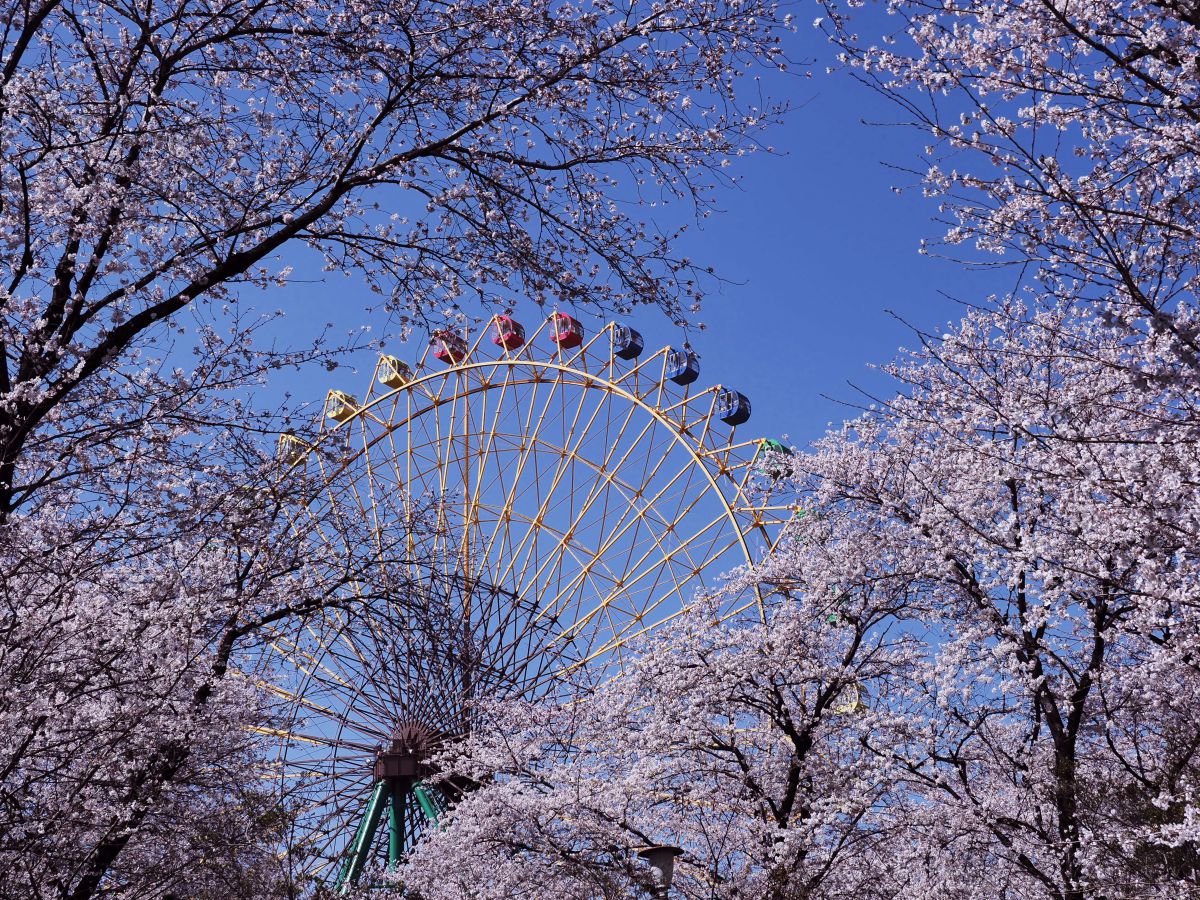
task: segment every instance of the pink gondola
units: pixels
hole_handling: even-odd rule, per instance
[[[507,350],[514,350],[525,344],[525,328],[518,322],[506,315],[499,315],[495,317],[496,332],[492,339],[493,343]]]
[[[434,348],[434,356],[440,361],[447,364],[456,364],[465,358],[467,351],[467,346],[464,339],[450,330],[440,330],[433,333],[430,343]]]
[[[550,318],[551,326],[551,338],[562,350],[576,347],[582,343],[584,334],[582,325],[574,318],[566,314],[557,312],[552,314]]]

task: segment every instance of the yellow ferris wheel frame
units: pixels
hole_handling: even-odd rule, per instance
[[[772,502],[768,479],[755,479],[761,454],[768,452],[760,438],[737,440],[737,426],[722,426],[715,415],[718,398],[725,389],[721,383],[696,390],[671,384],[666,374],[671,347],[664,347],[628,364],[614,353],[613,332],[621,325],[611,322],[577,347],[567,351],[556,345],[550,357],[540,357],[538,339],[550,332],[556,313],[548,317],[519,349],[500,348],[495,355],[485,355],[485,342],[502,317],[494,316],[453,364],[437,366],[430,361],[439,348],[449,349],[444,339],[433,338],[407,378],[380,390],[395,358],[381,354],[363,400],[332,388],[324,401],[318,437],[309,444],[292,435],[281,435],[278,452],[287,473],[316,459],[321,471],[316,480],[326,494],[346,467],[346,456],[313,452],[340,442],[348,445],[351,432],[369,421],[380,430],[350,452],[367,453],[381,441],[389,441],[392,453],[412,458],[394,445],[395,430],[408,426],[417,418],[448,403],[457,405],[474,395],[497,389],[496,373],[505,373],[499,384],[502,404],[507,387],[556,381],[611,394],[644,413],[653,425],[659,426],[687,456],[713,496],[720,498],[744,564],[754,564],[757,555],[774,549],[795,509],[791,503]],[[582,664],[681,614],[689,603],[682,593],[686,585],[678,579],[670,592],[684,601],[678,610],[595,650]],[[762,588],[755,585],[747,602],[726,612],[724,618],[756,605],[762,615]],[[578,454],[578,446],[563,448],[568,460],[594,469],[594,463]],[[539,433],[548,410],[542,408],[536,421],[527,421],[526,430]],[[510,496],[498,515],[520,519]],[[407,415],[396,419],[399,398],[409,398]],[[367,517],[372,512],[364,503],[358,512]],[[428,404],[413,409],[414,397]],[[668,559],[679,552],[677,548],[664,554]],[[532,528],[545,523],[525,520]],[[523,380],[511,377],[525,369]],[[563,546],[572,537],[561,533]],[[440,487],[446,489],[446,467]]]

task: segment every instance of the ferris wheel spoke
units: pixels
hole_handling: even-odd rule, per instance
[[[282,634],[278,634],[270,641],[271,645],[281,657],[290,662],[295,669],[303,673],[309,680],[314,679],[316,671],[322,671],[342,688],[352,693],[355,687],[348,682],[339,674],[330,669],[310,653],[302,648],[293,640]]]
[[[248,726],[248,730],[254,733],[273,736],[320,746],[334,748],[341,748],[346,747],[367,752],[372,749],[371,745],[361,744],[314,734],[304,734],[293,730],[272,728],[265,726]]]
[[[367,779],[346,779],[332,795],[336,798],[331,802],[327,794],[312,812],[310,821],[305,823],[306,829],[312,832],[314,849],[319,854],[328,849],[331,844],[340,839],[345,840],[345,835],[338,830],[329,829],[331,825],[353,817],[364,802],[372,786],[372,781]]]
[[[312,855],[329,863],[335,861],[341,856],[342,852],[330,853],[331,848],[339,844],[345,847],[353,830],[345,827],[357,816],[369,793],[370,783],[364,782],[345,785],[334,796],[338,799],[331,803],[326,798],[324,811],[302,826],[306,834],[301,840],[293,844],[294,850],[303,850],[307,847]]]
[[[367,689],[376,699],[373,711],[376,719],[384,724],[381,729],[384,741],[389,735],[392,722],[413,704],[407,695],[403,685],[411,683],[412,668],[406,657],[403,672],[398,664],[385,671],[380,671],[380,666],[383,661],[393,660],[399,662],[401,650],[394,641],[389,641],[379,633],[380,625],[373,615],[368,615],[362,629],[353,630],[347,625],[345,641],[354,646],[355,656],[362,657],[372,653],[375,662],[362,668],[362,680]],[[369,645],[359,646],[358,637],[369,639]]]
[[[312,785],[319,782],[336,781],[345,777],[345,773],[339,774],[337,767],[342,764],[360,761],[374,755],[360,748],[350,748],[339,742],[332,746],[327,742],[312,745],[306,740],[303,747],[295,746],[288,755],[286,768],[269,777],[291,781],[294,785],[293,791],[297,793],[312,790]],[[293,730],[289,735],[297,734]]]
[[[377,464],[373,456],[373,452],[382,436],[373,440],[366,434],[366,424],[364,421],[363,451],[365,486],[370,505],[364,512],[371,523],[371,535],[374,539],[376,558],[379,565],[386,566],[389,546],[385,546],[385,536],[388,522],[393,520],[392,499],[399,487],[390,482],[386,465]]]
[[[307,684],[315,684],[321,689],[329,692],[331,696],[343,700],[346,711],[356,711],[359,703],[376,712],[382,711],[372,696],[363,692],[362,685],[356,685],[349,681],[341,674],[330,668],[324,661],[313,654],[294,645],[290,648],[279,646],[280,638],[274,643],[285,658],[290,658],[293,666],[307,676]],[[333,654],[327,654],[325,658],[333,658]]]
[[[712,541],[721,534],[720,526],[724,524],[724,514],[719,512],[716,517],[707,523],[699,526],[696,531],[682,537],[676,536],[679,544],[664,553],[661,546],[657,547],[657,556],[651,550],[627,567],[633,573],[626,578],[625,585],[631,589],[653,575],[654,579],[645,593],[654,599],[652,606],[644,608],[639,616],[643,617],[666,601],[668,595],[674,595],[681,610],[693,604],[692,598],[683,595],[682,585],[696,579],[698,586],[703,586],[700,573],[704,567],[738,545],[738,538],[731,538],[724,547],[717,548]],[[706,534],[714,535],[707,549],[712,553],[698,561],[696,551],[697,544],[703,541]],[[669,593],[663,594],[658,588],[664,577],[670,577]]]
[[[444,498],[448,493],[448,484],[452,471],[458,469],[451,464],[452,454],[456,447],[455,438],[455,426],[457,422],[457,411],[461,397],[457,389],[462,377],[459,372],[454,371],[443,380],[443,387],[453,387],[449,401],[449,409],[446,415],[435,416],[432,420],[435,427],[435,445],[439,452],[438,461],[438,494]],[[460,488],[456,484],[455,491]]]
[[[603,467],[597,467],[597,477],[593,480],[592,487],[584,501],[583,505],[564,531],[560,533],[558,541],[552,550],[540,556],[543,561],[532,577],[535,583],[539,581],[547,565],[561,563],[561,554],[595,501],[602,495],[602,489],[610,489],[617,483],[614,474],[603,474]],[[535,530],[531,524],[529,531],[533,533],[535,541],[540,529]],[[525,583],[526,569],[522,569],[521,582]],[[539,601],[539,607],[545,609],[550,608],[543,602]],[[631,495],[636,493],[630,486],[626,491]],[[539,513],[539,517],[543,517],[546,512],[543,508]],[[527,555],[526,561],[527,565],[531,555]],[[534,519],[534,525],[538,523],[539,519]]]
[[[499,585],[501,580],[492,562],[497,551],[497,541],[503,532],[507,538],[506,524],[511,521],[512,508],[515,489],[510,487],[507,479],[508,459],[517,443],[515,437],[506,433],[500,434],[493,430],[489,437],[489,458],[494,452],[495,462],[491,468],[490,478],[485,485],[483,477],[477,479],[477,496],[473,504],[476,515],[474,529],[476,535],[475,552],[478,567],[485,564],[490,566],[492,584]],[[493,499],[485,505],[491,514],[491,530],[486,529],[484,519],[478,513],[485,508],[484,495]],[[519,471],[513,479],[519,478]]]
[[[622,536],[626,530],[634,524],[644,525],[654,531],[666,524],[683,520],[702,504],[704,497],[703,492],[692,490],[691,483],[695,475],[695,469],[686,459],[679,470],[660,486],[652,496],[641,503],[636,510],[623,510],[598,552],[606,552],[608,547]],[[670,516],[663,517],[659,509],[666,505],[673,493],[678,495],[682,504],[685,500],[687,505],[677,505]],[[665,460],[661,459],[645,473],[645,484],[653,483]],[[661,518],[659,523],[650,521],[651,510]],[[727,518],[727,510],[721,509],[721,518]],[[677,526],[671,525],[666,531],[675,531]]]
[[[519,491],[521,477],[525,471],[525,467],[519,465],[511,483],[506,482],[504,465],[498,464],[488,487],[502,496],[502,505],[492,509],[492,530],[485,542],[477,545],[477,557],[481,559],[489,559],[498,552],[495,541],[502,535],[507,539],[511,539],[511,529],[506,527],[514,520],[532,523],[533,519],[515,511],[516,497]],[[497,574],[493,571],[495,583],[502,583],[511,573],[511,566],[503,572]],[[514,548],[510,541],[507,551],[498,551],[507,558],[513,560]],[[479,516],[476,528],[482,539],[485,532],[480,527],[484,520]],[[477,512],[490,508],[478,500],[474,506]]]
[[[533,516],[516,514],[510,508],[506,510],[504,525],[510,525],[515,521],[525,525],[525,531],[514,545],[511,527],[504,528],[505,538],[505,546],[501,548],[501,552],[508,561],[507,565],[500,575],[500,584],[512,583],[516,591],[523,593],[523,587],[527,584],[526,577],[529,565],[537,551],[537,541],[540,533],[545,530],[545,524],[537,518],[536,510]],[[536,448],[527,455],[532,456],[536,454]]]
[[[368,529],[373,536],[379,533],[378,521],[375,515],[376,508],[373,503],[364,503],[360,487],[364,479],[369,490],[372,486],[369,444],[366,429],[368,420],[361,416],[354,420],[358,428],[347,430],[347,437],[357,434],[360,438],[363,449],[356,454],[355,463],[347,465],[346,471],[359,477],[351,477],[346,479],[349,492],[354,501],[354,506],[349,512],[349,521],[369,523]],[[361,476],[356,469],[351,467],[359,463],[365,471]]]
[[[324,534],[329,526],[336,527],[335,533],[347,559],[355,559],[354,545],[348,534],[347,521],[341,513],[341,507],[333,487],[336,482],[335,476],[346,470],[346,462],[339,462],[336,466],[322,455],[318,457],[321,471],[322,481],[325,485],[324,494],[326,503],[325,510],[332,514],[332,523],[323,515],[317,519],[317,526]],[[343,440],[348,432],[339,435]],[[340,455],[345,458],[344,450]]]
[[[492,601],[486,613],[481,614],[481,628],[491,635],[488,665],[500,678],[504,672],[512,672],[511,677],[507,679],[510,685],[522,684],[527,677],[525,668],[518,656],[522,648],[535,659],[550,664],[550,653],[533,654],[535,643],[545,648],[550,622],[540,628],[531,623],[536,608],[521,598],[506,591],[492,589],[490,596]],[[495,583],[491,573],[485,568],[479,575],[490,583]]]
[[[718,392],[715,388],[710,391],[709,401],[700,417],[703,424],[700,433],[696,438],[696,444],[699,451],[707,451],[715,446],[713,424],[719,418],[716,414],[717,410]],[[731,430],[724,443],[727,444],[733,433]],[[731,426],[733,430],[738,426]]]
[[[288,779],[291,783],[285,794],[300,815],[326,815],[331,808],[331,797],[343,798],[357,788],[367,789],[373,780],[368,769],[360,769],[359,764],[364,757],[360,754],[348,755],[326,755],[319,760],[299,758],[294,763],[290,758],[287,762],[287,768],[297,770],[297,777]]]
[[[354,638],[354,632],[342,610],[333,610],[333,616],[337,623],[337,631],[336,638],[338,642],[352,653],[361,669],[365,671],[372,666]],[[366,626],[378,648],[377,624],[375,616],[366,616]]]
[[[463,480],[462,489],[462,523],[459,536],[458,569],[463,576],[469,578],[473,571],[473,534],[478,507],[478,493],[486,476],[479,470],[486,457],[487,432],[484,424],[487,420],[490,390],[479,390],[477,402],[479,407],[476,415],[475,404],[466,401],[462,405],[462,427],[461,431]]]
[[[679,473],[664,486],[655,497],[643,503],[626,507],[619,517],[611,533],[603,537],[603,541],[594,551],[593,558],[602,558],[631,529],[646,522],[647,510],[653,508],[654,501],[688,470],[682,468]],[[555,609],[566,592],[561,590],[544,608]],[[661,460],[655,467],[654,472],[662,464]]]
[[[653,406],[660,409],[663,407],[664,396],[669,390],[669,381],[667,377],[667,364],[668,358],[665,352],[661,356],[661,361],[660,365],[655,367],[655,382]]]
[[[476,447],[469,467],[472,477],[468,491],[464,492],[465,500],[460,569],[468,579],[474,576],[479,566],[477,546],[481,523],[481,512],[486,508],[483,502],[484,486],[495,483],[487,468],[495,442],[499,413],[502,409],[508,386],[507,373],[495,403],[495,410],[492,414],[490,426],[486,425],[489,413],[488,404],[491,391],[483,391],[480,400],[481,407],[479,417],[481,427],[476,430],[468,429],[468,434],[475,433]]]
[[[446,519],[446,487],[448,475],[448,468],[446,464],[446,449],[443,442],[442,428],[443,408],[445,402],[441,396],[454,375],[447,372],[437,382],[437,400],[430,415],[422,416],[418,420],[425,434],[425,440],[422,446],[429,448],[432,453],[432,470],[434,483],[424,486],[432,491],[436,505],[436,521],[434,533],[434,563],[444,558],[446,551],[445,543],[448,539],[449,524]],[[420,471],[431,471],[428,467]]]
[[[279,795],[297,815],[322,815],[329,809],[330,797],[342,797],[353,792],[360,779],[347,777],[346,772],[363,767],[363,758],[358,756],[348,757],[325,757],[319,767],[314,762],[302,759],[288,762],[289,771],[279,778],[284,784]]]
[[[656,390],[660,387],[665,369],[665,354],[669,348],[663,348],[658,351],[640,358],[636,364],[613,381],[614,385],[618,386],[633,393],[639,400],[645,400],[649,391]],[[649,386],[645,392],[641,389],[645,381],[649,381]]]
[[[578,529],[596,502],[603,496],[607,502],[609,492],[619,485],[623,490],[625,502],[630,503],[638,492],[635,488],[620,481],[617,476],[641,441],[652,429],[654,422],[649,420],[639,432],[625,452],[615,465],[611,463],[611,458],[620,444],[613,442],[603,461],[596,469],[596,475],[580,508],[567,531],[572,532]]]
[[[569,636],[586,628],[602,610],[607,611],[618,596],[624,596],[632,600],[634,595],[633,589],[650,576],[657,575],[647,591],[641,593],[647,598],[643,604],[635,604],[625,610],[630,620],[629,628],[640,626],[647,615],[663,604],[669,596],[674,595],[682,608],[690,604],[690,599],[682,594],[679,576],[675,574],[676,557],[683,556],[688,562],[688,569],[681,573],[685,581],[697,575],[699,567],[691,557],[691,549],[696,541],[719,526],[725,518],[722,512],[689,535],[682,537],[676,536],[679,541],[677,546],[669,550],[664,549],[659,539],[655,538],[648,542],[648,549],[636,561],[631,559],[636,542],[629,542],[630,553],[620,571],[630,573],[619,581],[621,591],[605,597],[595,606],[578,616],[572,630],[563,636]],[[585,576],[591,578],[592,573],[590,565],[550,602],[549,608],[559,608],[565,598],[577,592]],[[665,595],[659,592],[658,586],[664,576],[670,576],[669,592]],[[661,494],[678,481],[678,475],[662,488]],[[624,629],[617,629],[612,632],[615,640],[619,640]],[[595,559],[604,558],[603,548],[595,553]],[[697,503],[693,502],[683,511],[689,514]],[[733,540],[720,551],[725,552],[738,541]],[[660,497],[650,500],[650,508]],[[624,530],[633,523],[625,523]]]
[[[556,619],[560,613],[558,606],[558,600],[564,592],[560,589],[556,600],[548,602],[544,599],[539,599],[536,603],[536,611],[534,615],[534,623],[552,616]],[[546,555],[547,560],[556,560],[557,565],[562,565],[563,554],[571,548],[569,542],[566,538],[566,534],[558,535],[558,540],[552,553]],[[545,563],[533,579],[534,583],[546,583],[545,568]],[[578,525],[579,518],[588,510],[582,510],[580,514],[570,527],[573,531]],[[563,582],[559,580],[559,586]]]
[[[509,493],[505,502],[505,510],[512,510],[529,463],[533,461],[534,477],[526,482],[534,493],[537,508],[541,508],[542,481],[540,467],[540,444],[531,440],[527,447],[526,441],[537,436],[541,431],[548,417],[556,394],[560,386],[557,381],[551,383],[551,387],[539,404],[538,389],[546,382],[541,379],[534,379],[530,395],[526,402],[527,409],[522,431],[518,461]],[[536,539],[538,516],[534,515],[533,523],[520,543],[522,547],[531,535]],[[513,570],[511,565],[501,577],[506,580]],[[533,418],[536,410],[537,414],[536,425]],[[517,556],[510,556],[514,564]]]
[[[667,530],[678,545],[666,552],[662,552],[661,542],[657,542],[660,553],[659,562],[673,560],[676,555],[683,554],[690,558],[695,542],[699,540],[707,533],[719,527],[725,520],[725,511],[721,511],[705,523],[702,519],[700,526],[695,530],[683,536],[677,535],[675,527]],[[629,558],[624,568],[636,572],[652,554],[652,550],[635,560]],[[684,520],[700,504],[694,499],[688,506],[678,511],[679,515],[674,520]],[[626,580],[631,584],[636,582],[636,575],[634,580]],[[699,575],[698,570],[695,575]]]
[[[369,636],[369,643],[356,648],[357,656],[393,661],[387,668],[387,678],[377,678],[376,667],[368,667],[364,673],[376,693],[390,700],[392,718],[401,720],[431,715],[440,718],[453,712],[441,705],[436,691],[424,690],[414,692],[413,687],[444,685],[452,673],[438,666],[439,660],[433,656],[439,636],[434,619],[442,613],[433,607],[423,612],[414,605],[405,610],[405,620],[386,619],[388,634],[382,633],[378,615],[369,617],[362,631]],[[407,689],[400,689],[400,683],[408,685]]]
[[[320,713],[333,719],[340,715],[328,707],[320,705],[307,695],[292,692],[281,686],[265,682],[259,682],[260,687],[294,704],[303,706],[311,711]]]
[[[641,625],[635,629],[629,629],[593,650],[589,656],[579,663],[585,665],[596,659],[602,658],[619,649],[626,644],[654,630],[663,626],[687,612],[689,607],[682,606],[663,617]],[[717,621],[726,621],[749,610],[759,606],[759,599],[751,597],[738,604],[734,604],[718,617]]]
[[[311,759],[327,759],[335,757],[353,757],[364,754],[371,755],[381,739],[378,729],[369,725],[359,729],[351,729],[348,735],[342,719],[338,717],[327,720],[317,720],[307,717],[290,722],[286,729],[281,730],[281,735],[301,742],[307,746],[298,749],[294,757],[301,760],[309,758],[303,754],[311,754]]]
[[[517,487],[524,469],[524,460],[523,456],[517,465],[515,478],[510,491],[506,494],[502,513],[498,517],[484,551],[485,557],[490,557],[496,545],[497,538],[502,532],[504,524],[510,520],[512,506],[515,502]],[[506,555],[510,559],[515,559],[509,546],[510,552]],[[498,476],[503,476],[503,469],[498,467]],[[505,532],[505,539],[509,536]]]
[[[556,441],[558,460],[552,463],[553,471],[546,489],[544,499],[540,496],[543,479],[540,472],[534,481],[539,493],[539,505],[527,532],[536,538],[539,531],[539,525],[551,510],[551,504],[556,495],[565,500],[573,496],[573,490],[569,490],[564,493],[556,493],[564,476],[569,472],[574,474],[580,445],[586,433],[586,426],[583,432],[576,434],[579,421],[584,409],[584,404],[576,403],[570,424],[566,429],[561,441]],[[565,392],[559,392],[564,418],[568,401]],[[535,453],[546,444],[536,436],[529,439],[535,442]],[[589,425],[599,411],[598,407],[589,421]]]
[[[379,671],[378,667],[373,666],[358,670],[357,677],[358,688],[350,702],[354,704],[352,709],[355,714],[363,719],[369,719],[376,723],[386,723],[404,703],[392,681]],[[380,742],[386,741],[389,735],[386,725],[377,724],[368,732]],[[347,720],[346,725],[362,730],[361,726],[355,725],[355,720]],[[335,655],[336,651],[330,649],[329,656]]]

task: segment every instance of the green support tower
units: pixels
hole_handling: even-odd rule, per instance
[[[357,827],[335,886],[335,893],[347,894],[357,885],[373,851],[380,822],[387,810],[387,859],[389,869],[399,864],[424,827],[435,827],[448,804],[440,789],[423,781],[435,772],[428,762],[442,737],[437,733],[418,725],[405,725],[394,730],[389,748],[377,752],[373,769],[374,787]]]

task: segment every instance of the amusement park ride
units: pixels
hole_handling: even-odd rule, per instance
[[[620,666],[631,643],[695,603],[720,575],[771,550],[792,508],[772,498],[773,465],[787,449],[773,441],[739,439],[736,431],[751,417],[748,398],[725,386],[694,388],[701,370],[695,353],[672,347],[646,355],[641,335],[626,325],[610,324],[589,339],[577,319],[555,312],[530,336],[511,316],[497,315],[473,341],[449,330],[437,332],[415,366],[383,354],[364,397],[330,390],[316,436],[281,435],[278,453],[284,478],[303,476],[316,486],[294,513],[334,558],[349,541],[369,541],[375,577],[349,586],[321,621],[272,635],[269,688],[281,703],[276,777],[290,823],[289,858],[307,875],[312,892],[346,892],[370,871],[394,866],[467,786],[432,782],[431,758],[445,740],[471,732],[484,700],[550,695],[558,678],[582,666],[601,673]],[[717,619],[762,608],[762,597],[754,591],[721,599]]]

